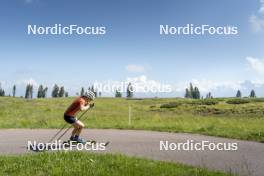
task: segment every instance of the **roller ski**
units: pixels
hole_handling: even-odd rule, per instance
[[[86,141],[80,138],[76,138],[72,137],[67,141],[64,141],[63,144],[71,145],[69,144],[73,145],[77,145],[79,143],[84,144],[88,144],[93,145],[91,144],[96,144],[96,141],[92,140],[88,140]]]

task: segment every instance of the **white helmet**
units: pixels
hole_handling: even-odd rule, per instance
[[[95,93],[91,91],[89,91],[83,96],[89,99],[94,100],[95,98]]]

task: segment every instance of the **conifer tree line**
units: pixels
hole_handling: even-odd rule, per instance
[[[60,97],[68,97],[69,93],[65,91],[64,86],[59,87],[56,83],[53,87],[51,94],[51,97],[55,98]],[[42,85],[39,85],[36,96],[38,98],[46,98],[47,96],[48,87],[41,84]],[[32,99],[33,97],[33,85],[29,84],[26,87],[25,94],[25,98],[28,99]],[[16,92],[14,91],[15,89],[13,88],[13,92]],[[13,93],[13,97],[15,94],[16,93]]]
[[[37,96],[37,98],[46,98],[47,96],[48,87],[43,88],[45,87],[42,85],[40,85],[38,89]]]
[[[68,92],[65,91],[64,86],[59,87],[56,83],[53,87],[51,95],[53,98],[63,97],[67,97],[68,96]]]
[[[83,96],[88,94],[88,92],[89,90],[90,91],[93,92],[95,95],[95,97],[98,97],[98,95],[101,96],[101,92],[97,93],[99,92],[93,87],[95,86],[90,86],[92,87],[88,87],[88,90],[87,88],[88,91],[85,91],[85,89],[86,88],[82,87],[80,93],[75,93],[78,95]]]
[[[198,87],[192,85],[194,84],[190,83],[189,87],[185,89],[185,92],[184,97],[187,98],[196,99],[200,99],[202,98]],[[52,87],[51,93],[51,97],[55,98],[60,97],[68,97],[69,93],[65,90],[64,86],[59,86],[56,84]],[[80,93],[76,93],[76,95],[80,95],[81,96],[86,95],[88,91],[92,91],[95,95],[97,97],[101,97],[102,93],[97,91],[94,86],[89,86],[86,92],[85,87],[81,87]],[[48,87],[41,84],[39,86],[37,90],[36,97],[39,98],[44,98],[48,97],[47,93],[48,91]],[[33,97],[34,92],[34,88],[32,84],[27,84],[26,87],[25,91],[24,98],[28,99],[32,99]],[[0,96],[11,96],[16,97],[16,93],[17,89],[16,85],[13,85],[11,95],[6,95],[6,93],[4,89],[2,87],[0,82]],[[126,93],[126,98],[133,98],[134,94],[134,89],[132,83],[128,83]],[[255,98],[257,97],[256,93],[254,89],[252,89],[249,95],[243,97]],[[115,92],[114,97],[118,98],[122,97],[122,93],[118,88]],[[237,91],[234,97],[238,98],[242,98],[243,96],[241,90],[237,90]],[[205,97],[206,99],[213,98],[212,93],[208,92]]]
[[[198,87],[195,86],[194,88],[191,82],[189,88],[187,88],[185,89],[185,93],[184,97],[187,98],[198,99],[202,98],[200,96],[200,92]],[[255,98],[257,97],[255,91],[255,90],[252,89],[248,97],[251,98]],[[235,97],[238,98],[242,98],[242,92],[239,90],[237,90]],[[210,92],[206,94],[206,99],[210,99],[213,98],[212,93]]]
[[[257,97],[255,92],[256,91],[252,89],[248,97],[251,98],[256,98]],[[242,98],[242,93],[239,89],[236,94],[236,98]]]
[[[191,82],[189,88],[187,88],[185,89],[185,93],[184,97],[187,98],[196,99],[200,99],[200,92],[198,88],[198,87],[195,86],[194,88]]]
[[[129,83],[127,86],[126,94],[126,98],[133,98],[134,94],[134,89],[132,83]],[[120,89],[117,89],[115,92],[115,97],[117,98],[121,98],[122,96],[122,91],[121,93]]]

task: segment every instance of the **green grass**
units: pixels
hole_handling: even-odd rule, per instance
[[[35,175],[39,176],[54,175],[80,175],[103,176],[121,176],[125,175],[130,176],[143,176],[147,175],[158,176],[162,175],[163,176],[224,176],[228,174],[217,172],[209,171],[205,169],[192,167],[173,163],[149,160],[132,157],[127,157],[122,155],[104,154],[95,154],[84,152],[65,152],[51,153],[32,154],[17,156],[0,156],[0,175],[18,175],[22,176]]]
[[[264,103],[263,99],[250,99],[248,103],[244,104],[230,104],[226,103],[229,99],[214,99],[213,103],[208,101],[181,99],[156,99],[128,100],[120,98],[99,98],[95,100],[96,107],[87,113],[87,118],[84,122],[88,128],[106,128],[129,129],[139,129],[161,131],[196,133],[208,135],[264,142]],[[63,113],[69,104],[72,102],[73,98],[38,99],[28,100],[18,98],[4,97],[0,97],[0,128],[59,128],[65,123],[63,119]],[[130,105],[132,109],[131,120],[131,125],[128,124],[128,108]],[[166,104],[169,104],[169,108],[166,108]]]

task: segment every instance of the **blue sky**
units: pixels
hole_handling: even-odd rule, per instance
[[[0,33],[0,57],[1,61],[0,78],[3,87],[9,92],[12,85],[16,84],[21,87],[20,94],[23,94],[24,88],[27,82],[35,83],[36,87],[40,84],[51,86],[55,83],[63,85],[73,94],[82,86],[88,86],[96,81],[103,82],[108,80],[117,81],[134,80],[144,82],[158,84],[171,84],[174,91],[167,96],[182,96],[184,89],[190,81],[197,85],[204,94],[211,90],[215,96],[232,96],[237,88],[244,90],[245,94],[249,94],[249,89],[253,88],[258,90],[257,94],[264,96],[264,12],[264,0],[254,0],[247,1],[235,0],[231,1],[227,0],[216,1],[206,0],[197,1],[193,0],[154,0],[130,0],[126,1],[118,0],[25,0],[2,0],[0,8],[0,20],[1,24]],[[239,34],[234,36],[185,36],[160,36],[159,31],[159,25],[166,24],[173,26],[183,26],[189,23],[197,25],[208,24],[212,26],[223,26],[230,25],[238,27]],[[27,24],[46,26],[52,26],[57,23],[64,25],[76,24],[80,26],[106,26],[107,30],[106,36],[90,36],[80,35],[68,36],[64,35],[60,36],[49,35],[41,36],[27,35]]]

